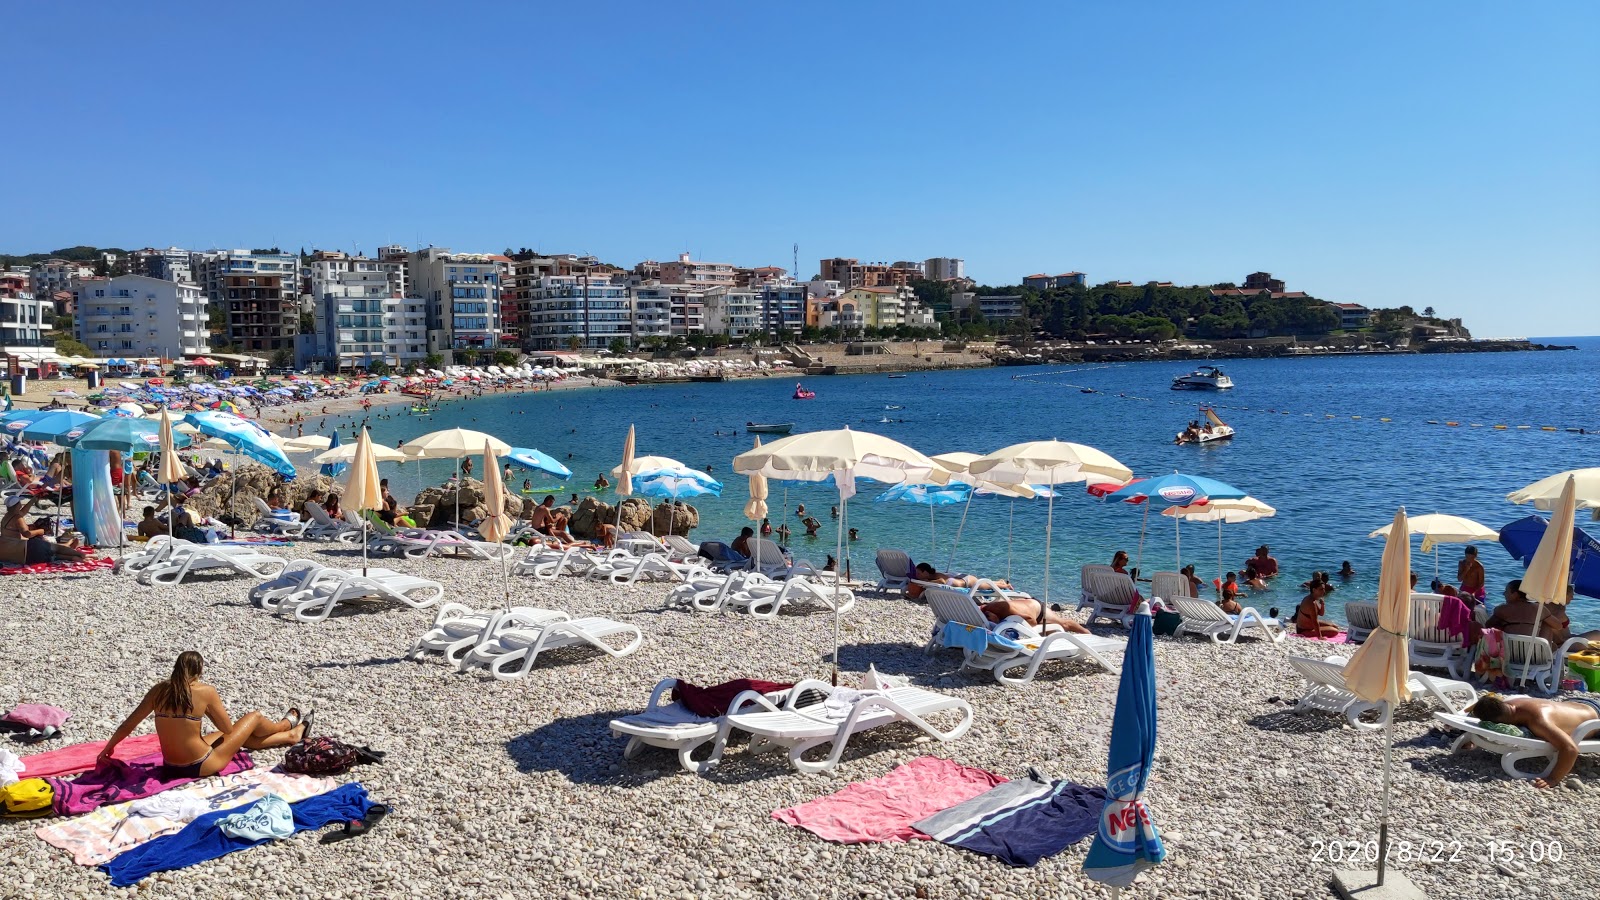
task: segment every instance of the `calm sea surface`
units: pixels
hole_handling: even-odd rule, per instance
[[[1221,479],[1278,508],[1276,518],[1222,527],[1222,566],[1235,570],[1258,544],[1268,543],[1287,573],[1250,603],[1291,607],[1305,576],[1350,560],[1359,575],[1336,590],[1329,608],[1374,595],[1383,542],[1365,535],[1390,521],[1397,507],[1467,516],[1496,528],[1532,511],[1505,502],[1506,493],[1559,470],[1600,465],[1600,338],[1562,338],[1581,349],[1569,352],[1239,360],[1223,364],[1238,386],[1230,392],[1202,395],[1168,390],[1171,378],[1193,367],[1170,362],[995,369],[910,375],[902,379],[858,375],[804,380],[817,399],[794,402],[791,382],[778,380],[600,389],[493,397],[449,404],[432,418],[374,420],[374,438],[387,444],[454,424],[487,431],[515,446],[533,446],[566,460],[575,473],[567,493],[583,492],[599,472],[617,465],[628,424],[637,426],[639,454],[667,455],[711,472],[726,485],[721,498],[699,498],[700,539],[732,539],[740,526],[747,479],[732,475],[730,459],[751,446],[744,422],[794,422],[796,432],[845,426],[879,432],[930,454],[961,450],[983,453],[1020,441],[1054,437],[1101,447],[1144,477],[1177,470]],[[1046,501],[973,500],[954,560],[955,571],[1004,576],[1037,593],[1043,589]],[[1056,501],[1050,594],[1054,600],[1075,601],[1081,564],[1107,562],[1115,549],[1138,553],[1143,507],[1093,499],[1078,485],[1065,485]],[[866,484],[848,511],[862,539],[850,549],[854,575],[871,574],[874,549],[894,546],[946,568],[963,508],[939,507],[931,525],[928,506],[871,502],[880,491]],[[1209,579],[1218,571],[1218,526],[1190,524],[1177,535],[1171,520],[1152,513],[1143,549],[1144,571],[1176,569],[1179,553]],[[803,503],[825,523],[821,538],[794,538],[796,554],[820,562],[835,548],[828,488],[773,486],[769,500],[775,524],[783,513],[799,535],[795,504]],[[1172,445],[1172,438],[1209,398],[1239,434],[1233,441],[1201,447]],[[1482,545],[1493,593],[1522,570],[1498,545]],[[419,486],[418,463],[382,466],[402,498]],[[1600,626],[1600,602],[1580,597],[1572,613],[1576,625]],[[449,461],[427,461],[421,477],[435,484],[453,471]],[[1435,565],[1413,545],[1413,567],[1427,583]],[[1451,580],[1461,547],[1445,546],[1441,566]],[[555,486],[550,478],[534,478],[534,487]]]

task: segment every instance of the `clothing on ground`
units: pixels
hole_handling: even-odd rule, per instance
[[[15,724],[34,729],[42,729],[48,727],[61,727],[71,717],[71,713],[59,707],[45,704],[19,704],[0,718],[0,722]]]
[[[929,838],[912,826],[915,822],[985,792],[1006,779],[995,774],[938,757],[922,757],[902,765],[882,777],[850,785],[839,792],[772,813],[775,820],[806,829],[827,840],[843,843],[900,842]]]
[[[225,835],[217,822],[235,810],[225,810],[202,816],[177,833],[160,837],[122,854],[100,867],[110,876],[113,887],[131,885],[156,872],[178,869],[261,844],[267,840],[249,840]],[[364,819],[373,804],[360,782],[351,782],[325,794],[291,804],[295,831],[319,829],[333,823]]]
[[[163,807],[144,805],[172,803],[174,809],[196,803],[202,805],[199,815],[249,804],[269,794],[276,794],[290,803],[329,792],[339,785],[334,779],[289,774],[274,770],[253,769],[232,774],[208,778],[141,800],[105,806],[89,814],[54,821],[37,829],[35,833],[42,840],[69,853],[78,865],[95,866],[108,862],[120,854],[163,835],[178,833],[191,819],[180,820],[150,814]],[[134,814],[139,807],[145,810],[144,815]]]
[[[11,784],[19,780],[25,767],[22,759],[9,750],[0,749],[0,786]]]
[[[242,811],[227,815],[217,821],[218,828],[229,837],[253,841],[284,838],[294,833],[293,815],[289,803],[275,795],[268,795]]]
[[[173,776],[170,769],[164,766],[162,756],[158,752],[129,762],[113,759],[71,781],[55,778],[47,779],[55,790],[54,809],[57,815],[81,815],[106,805],[144,798],[174,787],[191,783],[195,778]],[[254,763],[246,752],[240,750],[218,774],[230,774],[252,768]]]
[[[204,800],[197,796],[187,794],[180,790],[173,790],[130,802],[127,810],[129,814],[147,818],[164,818],[185,824],[210,811]]]
[[[997,858],[1013,866],[1032,866],[1095,833],[1106,797],[1102,788],[1090,788],[1063,780],[1046,783],[1036,775],[1012,781],[915,823],[915,829],[944,843]]]
[[[88,771],[95,767],[99,753],[104,746],[105,741],[94,741],[70,745],[46,752],[23,756],[22,760],[30,777],[46,777],[70,775]],[[139,758],[159,750],[159,736],[153,733],[131,737],[119,743],[113,752],[113,758],[126,761]]]
[[[688,710],[698,716],[713,718],[725,715],[733,699],[746,690],[752,690],[764,694],[787,690],[794,685],[753,679],[737,679],[706,688],[701,688],[679,678],[672,692],[672,699],[683,705]]]

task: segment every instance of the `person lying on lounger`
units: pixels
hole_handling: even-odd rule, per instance
[[[1493,693],[1486,693],[1464,712],[1483,721],[1525,728],[1533,736],[1551,745],[1557,751],[1556,764],[1548,778],[1535,778],[1532,783],[1539,789],[1561,784],[1570,773],[1579,755],[1579,748],[1571,733],[1582,723],[1600,718],[1600,700],[1587,696],[1560,701],[1526,697],[1503,698]],[[1461,750],[1472,746],[1470,741],[1463,744]]]
[[[231,719],[215,687],[200,681],[204,660],[197,651],[185,651],[177,657],[170,678],[153,686],[105,744],[98,757],[101,762],[111,759],[115,747],[145,719],[153,714],[165,769],[171,777],[202,778],[221,772],[240,749],[259,750],[290,746],[301,741],[310,727],[309,714],[304,717],[294,708],[284,720],[272,720],[253,710],[236,721]],[[220,731],[203,734],[202,719],[209,719]]]
[[[915,581],[939,583],[952,587],[970,589],[976,587],[981,579],[976,576],[964,574],[948,574],[938,573],[929,563],[917,563],[914,568],[914,581],[908,585],[907,594],[913,599],[921,596],[924,587]],[[988,580],[988,583],[998,588],[1009,590],[1013,586],[1006,580]]]
[[[1055,611],[1047,609],[1042,601],[1022,595],[1011,595],[982,605],[980,610],[991,623],[997,624],[1011,617],[1018,618],[1031,625],[1058,626],[1064,631],[1081,634],[1091,633],[1084,625]]]

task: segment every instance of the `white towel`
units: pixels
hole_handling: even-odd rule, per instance
[[[156,818],[165,818],[173,821],[187,823],[210,811],[208,804],[199,797],[182,793],[164,792],[145,798],[133,801],[129,807],[130,814]]]
[[[24,769],[24,764],[21,758],[9,750],[0,749],[0,786],[10,785],[20,780],[20,774]]]
[[[884,692],[877,690],[860,690],[844,687],[834,689],[825,699],[821,713],[824,718],[833,719],[843,719],[848,717],[857,703],[869,696],[880,696]]]

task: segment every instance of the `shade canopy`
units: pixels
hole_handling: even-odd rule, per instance
[[[734,470],[741,474],[757,474],[782,480],[821,481],[832,476],[839,489],[841,498],[847,499],[855,494],[855,479],[864,477],[888,483],[927,479],[938,467],[937,463],[912,448],[886,437],[845,428],[792,435],[751,450],[734,458]]]
[[[81,432],[72,442],[73,448],[87,450],[116,450],[120,452],[141,452],[159,449],[161,445],[161,423],[155,420],[124,417],[108,417],[84,426]],[[174,448],[189,446],[190,439],[187,435],[173,434]]]
[[[1600,467],[1571,470],[1549,476],[1508,495],[1506,499],[1515,504],[1533,504],[1535,508],[1548,511],[1554,509],[1569,478],[1573,483],[1575,503],[1576,508],[1600,510]]]
[[[1127,485],[1106,495],[1110,500],[1126,500],[1144,498],[1169,506],[1194,506],[1197,502],[1230,499],[1244,499],[1247,495],[1243,490],[1207,477],[1174,472],[1170,474],[1145,479]]]
[[[1556,501],[1550,523],[1524,573],[1521,589],[1528,598],[1541,604],[1546,603],[1566,604],[1567,590],[1570,579],[1577,486],[1577,477],[1570,474]]]
[[[1275,516],[1275,508],[1255,498],[1247,496],[1242,498],[1211,500],[1204,504],[1198,505],[1169,507],[1162,511],[1162,515],[1192,522],[1219,522],[1229,524],[1237,524]]]
[[[207,436],[221,439],[232,449],[257,462],[267,466],[288,478],[296,477],[296,469],[285,453],[273,440],[271,434],[255,422],[230,413],[217,411],[201,411],[188,413],[184,420]]]
[[[537,471],[563,479],[570,478],[572,474],[570,469],[548,454],[533,448],[513,448],[502,457],[503,461],[519,468]]]
[[[1124,483],[1132,478],[1132,471],[1108,454],[1089,446],[1051,439],[1011,445],[969,462],[967,468],[970,473],[1003,484],[1056,484],[1092,480],[1109,480]]]
[[[479,431],[460,428],[451,428],[428,433],[406,443],[402,451],[410,459],[462,459],[482,453],[486,442],[494,456],[504,456],[511,450],[510,446],[495,437]]]
[[[349,463],[355,459],[357,448],[356,444],[346,444],[330,448],[312,458],[312,462],[323,465]],[[369,448],[375,462],[402,462],[412,459],[400,450],[371,441],[369,436]]]
[[[1377,603],[1378,624],[1346,666],[1345,678],[1348,690],[1369,702],[1386,701],[1392,706],[1410,699],[1408,645],[1411,599],[1411,567],[1407,517],[1403,507],[1397,511],[1387,536],[1381,566]]]
[[[1447,514],[1427,514],[1408,519],[1409,535],[1423,535],[1422,552],[1432,551],[1437,543],[1469,543],[1498,540],[1498,532],[1473,520]],[[1387,536],[1392,525],[1387,525],[1372,532],[1367,536],[1374,538]]]

